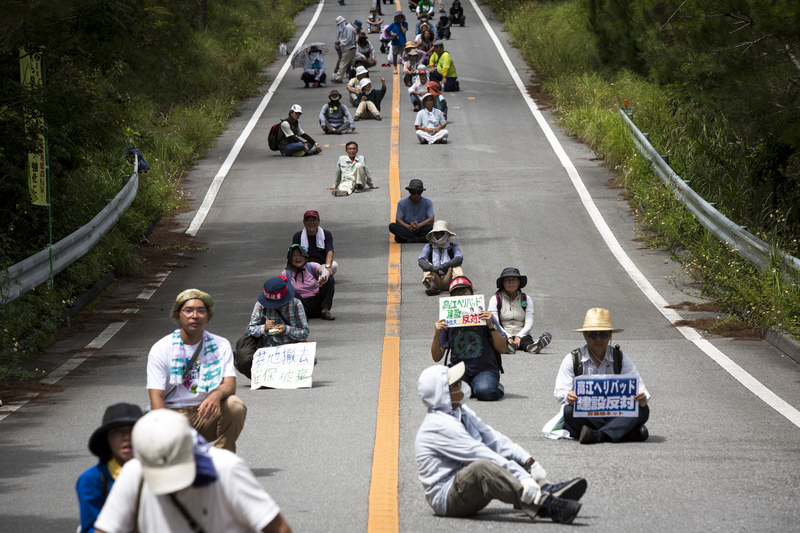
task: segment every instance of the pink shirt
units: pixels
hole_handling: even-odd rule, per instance
[[[290,267],[285,270],[284,274],[291,282],[298,294],[304,298],[316,295],[319,291],[319,285],[316,278],[305,267],[299,272]],[[318,272],[321,264],[313,262],[306,262],[314,272]]]

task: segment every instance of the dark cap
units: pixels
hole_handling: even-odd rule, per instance
[[[518,269],[513,267],[507,267],[502,270],[501,276],[496,279],[496,285],[498,289],[503,289],[503,278],[508,277],[518,277],[520,281],[519,290],[525,287],[527,283],[527,276],[521,275]]]
[[[91,453],[99,457],[101,461],[106,462],[110,460],[112,456],[107,437],[108,431],[112,429],[124,426],[133,426],[143,415],[141,408],[137,405],[125,403],[119,403],[109,406],[105,411],[102,424],[91,436],[89,440],[88,446]]]
[[[422,180],[417,179],[413,179],[411,180],[410,180],[409,184],[406,188],[406,190],[420,190],[425,191],[426,189],[424,188]]]

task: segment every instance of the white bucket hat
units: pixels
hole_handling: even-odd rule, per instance
[[[335,21],[337,25],[343,22],[345,22],[345,18],[342,16],[338,16],[335,20]]]
[[[363,78],[359,83],[359,89],[363,89],[366,85],[368,85],[372,83],[370,79],[368,78]]]
[[[356,76],[364,74],[368,74],[368,71],[364,66],[360,66],[356,68]]]

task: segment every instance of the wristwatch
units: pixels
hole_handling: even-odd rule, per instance
[[[331,268],[331,265],[329,264],[324,264],[323,266],[329,269]]]

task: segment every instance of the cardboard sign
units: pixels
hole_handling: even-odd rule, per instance
[[[459,327],[485,325],[485,321],[481,320],[479,317],[480,312],[485,310],[484,299],[484,295],[465,295],[467,296],[449,297],[440,298],[439,311],[439,319],[446,319],[448,327]]]
[[[638,390],[638,378],[632,374],[627,375],[607,375],[579,376],[575,378],[575,393],[578,397],[573,412],[575,417],[638,417],[639,403],[634,398]]]
[[[251,372],[251,390],[262,388],[288,389],[307,388],[312,387],[312,375],[314,367],[316,343],[312,342],[281,345],[282,346],[261,348],[254,353]]]

